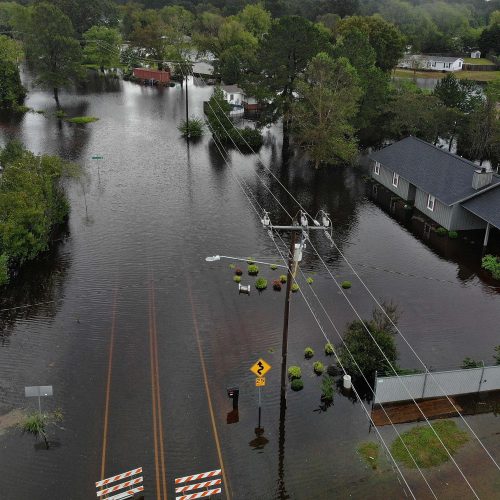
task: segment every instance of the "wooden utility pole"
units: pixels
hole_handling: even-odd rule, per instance
[[[296,235],[296,230],[291,230],[291,240],[288,261],[288,265],[287,282],[285,303],[282,342],[282,356],[281,379],[281,387],[282,395],[286,394],[287,372],[287,362],[288,340],[288,331],[291,296],[291,290],[293,278],[294,259]],[[301,229],[298,225],[297,229]]]
[[[186,87],[185,100],[186,118],[186,122],[187,138],[189,141],[190,136],[189,121],[189,112],[188,93],[188,75],[186,71]]]

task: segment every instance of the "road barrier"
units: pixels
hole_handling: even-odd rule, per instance
[[[138,484],[143,482],[143,476],[132,478],[132,476],[142,473],[143,469],[140,467],[96,482],[95,485],[98,490],[96,494],[99,497],[104,497],[108,500],[120,500],[132,497],[136,494],[144,491],[144,487]],[[129,479],[126,481],[116,485],[104,488],[103,487],[124,479]],[[121,492],[113,496],[107,496],[123,489],[128,489],[125,491]]]
[[[175,488],[175,493],[185,493],[196,489],[207,488],[206,490],[192,493],[188,493],[180,496],[176,496],[176,500],[192,500],[200,498],[203,498],[222,493],[222,487],[209,489],[209,487],[223,484],[221,478],[218,478],[193,484],[188,484]],[[177,478],[175,480],[176,485],[209,478],[220,475],[222,470],[220,469],[210,471]]]

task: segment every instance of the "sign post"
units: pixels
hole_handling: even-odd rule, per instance
[[[96,156],[92,156],[92,160],[103,160],[104,158],[103,156],[95,155]],[[100,182],[100,174],[99,163],[97,163],[98,174],[99,180]]]
[[[261,387],[265,387],[266,383],[266,378],[263,376],[272,368],[269,364],[261,358],[249,369],[256,375],[255,384],[258,389],[258,426],[257,430],[261,428]]]
[[[41,413],[41,397],[52,396],[53,394],[53,386],[29,386],[25,388],[25,397],[38,397],[38,401],[39,413]]]

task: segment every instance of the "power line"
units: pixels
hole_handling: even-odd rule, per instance
[[[499,470],[500,467],[486,448],[477,435],[466,421],[456,406],[435,379],[421,359],[416,353],[399,329],[395,326],[393,322],[381,305],[375,298],[366,285],[352,267],[343,254],[338,248],[332,237],[331,240],[334,245],[341,256],[345,260],[375,301],[378,306],[391,322],[422,364],[428,374],[430,374],[436,384],[469,429]],[[349,303],[369,334],[372,338],[383,355],[387,360],[393,371],[404,388],[447,452],[450,458],[455,465],[466,482],[477,497],[477,495],[462,471],[440,438],[415,400],[397,372],[387,358],[385,354],[373,337],[341,287],[339,288]],[[273,177],[278,183],[298,205],[300,209],[312,219],[315,220],[302,205],[281,182],[268,166],[267,167],[260,157],[260,154],[256,152],[241,134],[238,129],[234,127],[237,132],[250,150],[259,157],[263,166]],[[324,261],[311,242],[311,245],[332,278],[338,286],[339,286]],[[275,196],[256,171],[257,176],[267,190],[275,197]],[[242,151],[235,145],[241,154]],[[222,112],[223,111],[219,104],[217,103]]]
[[[376,429],[377,433],[382,440],[387,451],[390,455],[403,479],[405,483],[413,497],[414,498],[415,498],[406,480],[400,470],[394,458],[390,452],[389,449],[386,444],[383,440],[378,429]],[[240,187],[243,191],[252,206],[252,207],[256,212],[258,216],[260,216],[251,202],[246,192],[237,176],[233,172],[231,168],[230,170],[233,176],[237,181]],[[311,312],[315,318],[323,332],[324,333],[324,331],[321,326],[321,325],[318,320],[304,295],[301,290],[301,294],[308,305]],[[368,417],[370,421],[374,424],[372,419],[368,412],[362,403],[361,404],[361,405],[367,414]],[[409,451],[405,443],[403,442],[404,445],[410,455],[413,459],[417,468],[419,468],[415,460]],[[252,196],[260,207],[262,208],[256,199],[252,192],[250,188],[248,188],[249,192],[253,195]],[[436,498],[432,489],[425,478],[424,476],[424,479],[426,483],[429,487],[435,498]],[[344,372],[345,373],[347,373],[344,369],[341,362],[336,355],[338,361]],[[278,247],[277,246],[278,251],[285,262],[286,263],[288,269],[288,266],[286,260],[281,254]],[[227,133],[227,131],[221,121],[219,119],[219,122],[223,128],[226,133]],[[217,141],[214,136],[214,142],[216,142],[217,147],[220,153],[220,151],[218,144],[217,146]],[[358,394],[355,389],[356,397],[361,401]],[[235,144],[235,145],[239,151],[239,147]],[[228,165],[229,166],[226,159],[224,157],[224,159]],[[276,243],[272,237],[272,239],[276,246]],[[329,341],[325,334],[324,334],[328,341],[329,343]],[[213,110],[213,109],[210,104],[210,108]],[[211,127],[210,126],[207,121],[208,126]],[[388,419],[389,418],[390,421],[390,419],[387,414]],[[422,472],[420,471],[422,475],[423,476]],[[376,428],[375,425],[374,428]]]

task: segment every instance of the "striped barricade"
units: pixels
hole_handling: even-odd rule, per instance
[[[222,493],[222,489],[221,487],[209,489],[210,487],[217,486],[222,484],[222,480],[221,478],[211,479],[193,484],[186,484],[175,488],[175,493],[185,493],[180,496],[176,496],[176,500],[191,500],[203,498]],[[175,480],[175,484],[178,485],[184,483],[189,483],[193,481],[197,481],[214,477],[221,474],[221,469],[219,469],[177,478]],[[206,487],[205,491],[200,491],[191,493],[189,492]]]
[[[133,469],[124,473],[113,476],[95,483],[98,490],[96,494],[99,497],[104,497],[100,500],[120,500],[129,498],[140,492],[144,491],[144,487],[139,484],[143,482],[143,476],[133,478],[132,476],[142,473],[142,467]],[[110,484],[124,479],[128,479],[127,481],[111,486]],[[124,489],[128,490],[112,495],[117,492]]]

